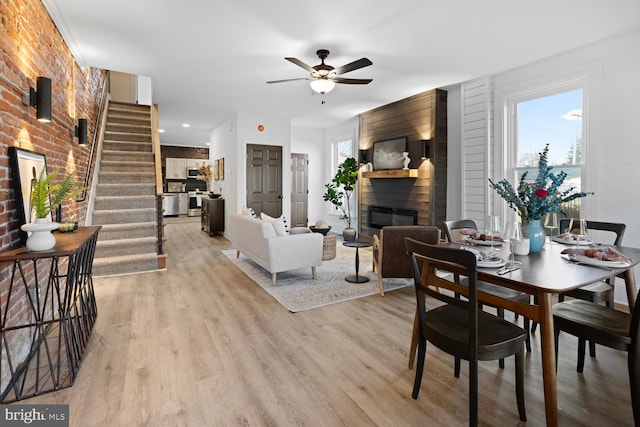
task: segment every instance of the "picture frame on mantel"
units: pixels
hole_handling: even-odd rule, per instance
[[[31,208],[30,197],[34,182],[39,178],[43,169],[46,171],[46,155],[13,146],[9,148],[9,158],[12,177],[17,216],[20,225],[31,223],[35,218],[35,214]],[[20,232],[21,244],[25,246],[28,234],[21,230]],[[52,220],[51,211],[46,218]]]
[[[403,152],[407,151],[408,137],[400,137],[392,139],[377,141],[373,143],[373,170],[391,170],[402,169],[404,164]]]

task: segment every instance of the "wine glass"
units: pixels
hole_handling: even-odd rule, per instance
[[[571,219],[569,225],[569,232],[575,237],[576,241],[576,249],[578,249],[580,244],[580,240],[586,241],[588,235],[588,231],[587,222],[585,219]]]
[[[496,215],[489,215],[485,224],[486,234],[489,238],[491,243],[491,247],[494,247],[495,238],[500,236],[502,230],[500,217]]]
[[[559,224],[558,220],[557,213],[553,212],[547,215],[547,217],[546,222],[544,227],[549,230],[549,232],[548,230],[550,240],[550,244],[553,244],[553,237],[559,233]]]
[[[504,241],[509,243],[510,253],[510,260],[506,264],[506,268],[514,268],[519,267],[523,264],[519,261],[515,261],[514,256],[515,249],[515,245],[523,243],[523,236],[520,222],[514,221],[510,221],[505,228]]]

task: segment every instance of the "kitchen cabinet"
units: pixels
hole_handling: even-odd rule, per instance
[[[220,198],[214,199],[207,197],[203,197],[202,200],[201,223],[201,229],[206,232],[211,236],[215,233],[223,234],[224,230],[224,199]]]
[[[167,179],[186,179],[187,159],[183,158],[166,158],[165,162],[166,166],[166,170],[165,174]]]
[[[179,214],[182,215],[187,215],[188,211],[188,194],[186,193],[180,193],[179,196]]]
[[[186,167],[189,168],[199,168],[203,163],[207,163],[208,161],[208,159],[186,159]]]

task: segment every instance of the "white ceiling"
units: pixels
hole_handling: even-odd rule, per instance
[[[80,64],[152,77],[154,103],[159,107],[162,145],[202,146],[208,141],[210,131],[235,111],[275,114],[291,118],[294,126],[327,127],[379,106],[428,90],[511,69],[536,60],[640,27],[640,1],[636,0],[483,0],[327,0],[317,3],[288,0],[257,1],[167,0],[42,0]],[[312,66],[320,62],[314,53],[322,47],[332,51],[326,62],[337,67],[364,57],[370,58],[374,65],[343,75],[352,78],[373,78],[370,85],[339,85],[325,97],[327,104],[321,105],[321,95],[313,95],[306,80],[270,85],[265,81],[309,76],[306,72],[283,58],[293,56]],[[187,130],[181,126],[186,121],[192,125]]]

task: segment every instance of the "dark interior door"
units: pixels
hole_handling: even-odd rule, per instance
[[[308,222],[308,154],[303,154],[291,153],[291,217],[290,221],[291,227],[306,227]]]
[[[272,146],[248,144],[247,149],[246,181],[247,183],[247,207],[252,208],[258,215],[262,212],[273,217],[279,217],[282,213],[282,146]]]

